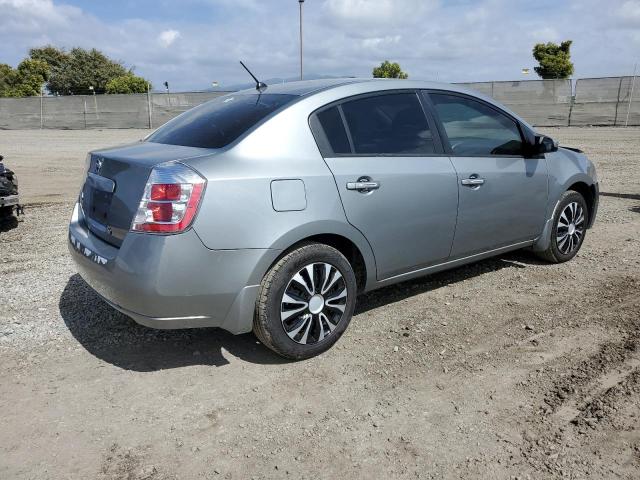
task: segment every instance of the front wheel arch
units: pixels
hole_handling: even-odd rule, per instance
[[[581,194],[585,200],[587,205],[589,222],[588,223],[587,228],[590,228],[592,226],[595,215],[595,207],[597,199],[597,193],[595,185],[589,185],[584,182],[580,181],[573,184],[567,188],[567,191],[574,191]]]
[[[551,219],[546,222],[544,231],[540,238],[535,242],[532,249],[540,258],[553,263],[561,263],[570,260],[577,254],[581,247],[590,221],[587,202],[583,195],[575,190],[566,190],[557,202]],[[569,252],[561,251],[562,243],[556,243],[555,238],[559,238],[556,229],[559,233],[562,225],[560,218],[564,218],[567,207],[571,204],[576,206],[574,213],[581,212],[580,218],[582,218],[582,229],[573,227],[574,221],[568,213],[569,219],[564,219],[565,223],[564,225],[565,231],[569,224],[576,230],[576,238],[579,238],[576,249]],[[576,221],[575,226],[580,225]]]

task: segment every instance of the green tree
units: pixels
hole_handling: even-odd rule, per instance
[[[570,48],[573,41],[567,40],[558,45],[552,42],[536,44],[533,49],[533,55],[540,65],[534,68],[537,74],[544,79],[565,79],[572,75],[574,71],[574,66],[570,59]]]
[[[379,67],[375,67],[372,72],[374,78],[391,78],[406,79],[408,78],[408,74],[402,71],[400,66],[397,62],[392,63],[387,60],[384,60]]]
[[[96,94],[106,93],[108,83],[113,79],[121,77],[135,77],[132,70],[127,68],[119,61],[115,61],[109,58],[97,49],[74,48],[67,52],[63,49],[59,49],[51,45],[37,48],[32,48],[29,53],[31,59],[44,61],[50,66],[50,75],[47,87],[51,93],[60,95],[81,94],[87,94],[91,92],[89,87],[93,87]],[[139,92],[141,81],[129,82],[130,88]]]
[[[18,97],[39,95],[44,82],[50,93],[60,95],[91,94],[91,86],[96,94],[106,93],[108,83],[115,79],[110,88],[111,93],[130,93],[145,92],[147,88],[145,79],[134,75],[132,69],[127,69],[121,62],[112,60],[96,49],[87,50],[75,47],[68,52],[50,45],[30,49],[28,58],[22,61],[15,69],[5,64],[0,64],[0,96]]]
[[[72,48],[67,57],[58,67],[53,67],[47,87],[51,93],[60,95],[85,94],[90,92],[92,86],[96,94],[105,93],[107,82],[113,78],[131,73],[119,62],[113,61],[96,49],[87,50],[80,48]]]
[[[43,61],[49,65],[50,69],[56,69],[61,67],[68,59],[68,53],[63,49],[59,49],[51,45],[45,45],[47,46],[36,48],[31,48],[29,51],[29,58]]]
[[[120,94],[143,93],[147,92],[147,87],[151,90],[151,84],[144,78],[130,74],[125,75],[113,78],[106,83],[106,93],[111,94]]]
[[[0,97],[14,96],[9,93],[13,87],[17,73],[10,65],[4,64],[0,64]]]
[[[7,97],[19,97],[36,96],[41,94],[41,90],[49,75],[49,68],[47,64],[40,60],[24,59],[15,70],[7,64],[0,64],[0,96]]]

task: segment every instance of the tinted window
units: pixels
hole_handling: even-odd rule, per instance
[[[292,95],[270,94],[260,95],[241,95],[225,96],[205,103],[188,111],[161,127],[147,139],[151,142],[195,147],[212,148],[221,148],[232,142],[272,112],[292,101],[296,96]]]
[[[355,153],[360,154],[419,154],[434,153],[434,145],[430,129],[416,93],[398,93],[398,94],[380,95],[355,100],[344,103],[342,107],[353,142]]]
[[[431,99],[435,106],[436,111],[443,125],[454,153],[460,155],[521,155],[523,151],[523,143],[519,129],[515,121],[494,109],[480,102],[459,96],[442,94],[430,94]]]
[[[348,139],[340,113],[336,107],[332,107],[317,114],[318,119],[333,152],[338,154],[351,153],[351,150]]]

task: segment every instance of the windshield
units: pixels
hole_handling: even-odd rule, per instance
[[[161,127],[146,140],[150,142],[202,148],[221,148],[231,143],[256,124],[271,113],[292,101],[296,95],[272,94],[253,95],[239,94],[221,97],[205,103],[182,114]]]

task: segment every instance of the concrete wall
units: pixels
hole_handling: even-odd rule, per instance
[[[461,84],[489,96],[500,102],[521,116],[532,125],[541,126],[549,126],[568,125],[571,105],[572,87],[570,80],[531,80],[527,81],[493,82],[468,83]]]
[[[177,115],[191,108],[226,93],[224,92],[191,92],[187,93],[155,94],[109,95],[48,97],[34,97],[18,99],[8,98],[0,98],[0,129],[21,129],[40,128],[63,129],[112,128],[156,128]]]

